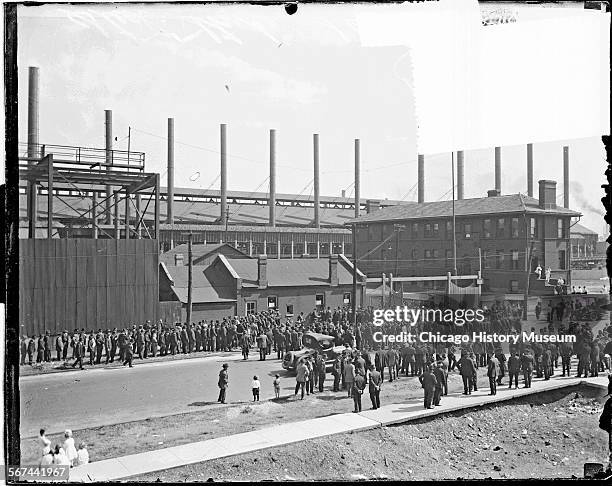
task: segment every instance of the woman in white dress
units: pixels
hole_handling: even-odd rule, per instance
[[[72,432],[69,428],[64,433],[65,439],[63,446],[63,450],[64,450],[69,461],[71,466],[72,466],[77,458],[77,452],[74,440],[72,436]]]
[[[45,433],[45,429],[40,429],[39,434],[40,435],[39,440],[42,449],[41,454],[43,456],[45,455],[50,451],[51,447],[51,441],[46,437]]]
[[[53,465],[54,463],[54,456],[52,451],[48,450],[42,457],[40,463],[41,467]]]
[[[77,460],[77,466],[83,465],[89,463],[89,456],[87,448],[85,443],[81,442],[78,449],[77,454],[78,455]]]

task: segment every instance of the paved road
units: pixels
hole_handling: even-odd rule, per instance
[[[256,355],[244,362],[238,353],[228,353],[227,356],[206,357],[170,362],[148,363],[136,362],[133,368],[102,368],[24,377],[20,381],[21,422],[20,427],[22,437],[36,436],[41,426],[51,433],[62,431],[66,428],[77,429],[125,422],[198,410],[209,404],[217,404],[218,390],[217,383],[222,363],[229,362],[230,386],[228,390],[228,402],[252,401],[251,382],[253,375],[258,375],[261,382],[261,400],[274,397],[272,381],[276,373],[281,374],[283,395],[295,385],[295,379],[287,374],[275,354],[262,363]]]

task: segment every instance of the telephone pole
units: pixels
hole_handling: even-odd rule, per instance
[[[187,324],[191,326],[192,312],[192,303],[193,273],[192,245],[192,233],[190,232],[188,236],[188,291],[187,314]]]

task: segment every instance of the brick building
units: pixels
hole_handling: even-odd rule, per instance
[[[556,181],[540,180],[539,185],[539,199],[520,194],[500,195],[495,191],[489,191],[488,197],[455,200],[455,218],[457,273],[461,275],[474,274],[481,270],[483,281],[483,292],[510,294],[524,292],[529,250],[533,245],[531,271],[541,264],[542,269],[551,268],[553,278],[563,278],[566,283],[570,282],[570,226],[572,217],[579,217],[580,213],[556,206]],[[453,235],[452,200],[386,208],[350,221],[356,228],[356,252],[359,268],[370,277],[378,277],[383,273],[409,277],[443,275],[453,271]],[[538,284],[532,280],[530,284],[531,293],[537,293]]]
[[[193,265],[192,313],[194,322],[252,313],[274,308],[284,317],[297,316],[302,312],[306,315],[315,308],[340,307],[351,304],[352,294],[353,268],[351,262],[343,255],[331,255],[326,259],[296,259],[292,260],[268,259],[265,255],[257,258],[230,258],[219,253],[209,265]],[[180,309],[181,320],[185,322],[187,303],[187,277],[188,267],[160,264],[160,303],[165,304],[174,302]],[[365,275],[358,271],[357,306],[361,305],[365,290]]]

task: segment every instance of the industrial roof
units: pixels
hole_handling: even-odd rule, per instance
[[[248,255],[226,243],[212,244],[193,243],[192,246],[192,256],[194,263],[200,259],[214,253],[223,252],[234,256],[243,255],[247,258],[251,258]],[[188,252],[188,244],[182,244],[176,246],[167,252],[160,254],[160,262],[164,262],[168,265],[174,265],[174,255],[183,254],[185,266],[187,264]]]
[[[500,196],[455,200],[455,216],[485,215],[495,215],[511,213],[547,214],[571,216],[581,216],[579,212],[559,207],[545,210],[540,208],[538,199],[520,194],[513,194]],[[399,220],[424,219],[452,217],[453,201],[441,201],[437,202],[428,202],[410,205],[394,206],[382,209],[355,219],[351,219],[348,223],[356,223],[379,222]]]
[[[192,280],[193,284],[192,291],[192,302],[199,303],[230,302],[235,302],[236,300],[233,296],[230,288],[226,288],[212,283],[206,274],[208,267],[196,266],[192,266]],[[182,303],[187,303],[188,299],[188,266],[177,266],[161,264],[160,267],[163,268],[166,274],[171,281],[171,288]]]
[[[213,202],[191,201],[174,201],[174,217],[175,225],[180,224],[200,225],[205,224],[219,224],[220,214],[220,204]],[[91,198],[86,197],[62,195],[54,198],[54,219],[67,220],[75,220],[80,216],[85,224],[90,217]],[[229,204],[229,225],[267,225],[269,221],[269,207],[265,204],[248,204]],[[276,224],[280,226],[301,227],[312,227],[314,220],[314,207],[286,206],[278,205],[276,209]],[[341,227],[349,220],[354,217],[354,208],[326,208],[322,207],[319,212],[320,218],[320,225],[324,227]],[[148,198],[143,196],[141,203],[141,211],[145,211],[145,220],[151,222],[154,218],[154,201],[147,204]],[[40,218],[46,218],[46,196],[38,196],[38,209]],[[20,218],[26,219],[26,195],[20,195]],[[167,201],[161,201],[160,208],[160,220],[164,223],[167,219]],[[125,204],[122,200],[119,205],[120,219],[124,216]],[[104,209],[104,204],[99,200],[99,215]],[[130,212],[133,216],[137,213],[132,205]]]
[[[268,287],[320,286],[329,284],[329,259],[267,259],[267,277]],[[242,287],[257,287],[258,273],[258,259],[236,259],[228,258],[227,261],[242,280]],[[352,284],[352,266],[342,257],[338,257],[338,275],[339,285],[347,285]]]

